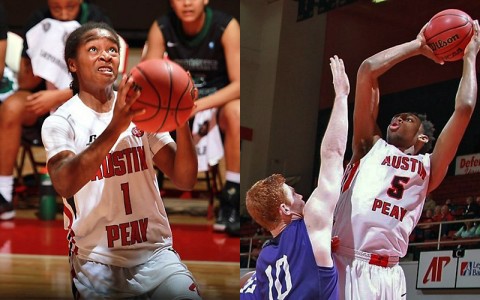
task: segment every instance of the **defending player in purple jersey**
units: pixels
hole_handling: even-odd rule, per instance
[[[246,204],[248,212],[257,223],[271,232],[273,238],[270,243],[263,248],[258,258],[255,272],[241,288],[240,299],[323,299],[338,300],[338,274],[331,255],[331,235],[333,219],[333,212],[339,196],[343,169],[343,159],[346,146],[348,126],[347,109],[347,98],[350,90],[349,83],[342,60],[335,56],[330,61],[336,97],[329,122],[321,146],[321,163],[317,186],[306,203],[301,195],[297,194],[293,188],[285,183],[283,175],[275,174],[257,182],[247,191]]]

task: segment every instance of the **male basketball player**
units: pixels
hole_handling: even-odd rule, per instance
[[[271,232],[273,240],[263,248],[257,261],[256,271],[245,284],[240,293],[241,299],[329,299],[333,300],[338,298],[338,275],[331,254],[331,233],[333,218],[333,212],[339,196],[343,166],[343,158],[346,146],[348,126],[347,111],[347,99],[349,92],[349,84],[342,60],[335,56],[330,61],[336,97],[329,122],[321,146],[321,163],[317,187],[313,192],[306,204],[302,198],[292,187],[287,185],[282,175],[274,174],[254,184],[247,193],[246,204],[248,212],[256,222]]]
[[[340,292],[340,299],[406,299],[406,290],[404,274],[398,263],[399,257],[405,256],[408,245],[408,238],[420,218],[426,194],[437,188],[445,176],[449,165],[455,154],[473,112],[477,96],[477,86],[475,64],[480,45],[478,21],[474,22],[475,33],[464,52],[462,77],[457,93],[454,112],[440,134],[432,154],[420,154],[429,151],[433,138],[432,125],[421,116],[414,113],[402,113],[393,117],[387,130],[386,141],[380,137],[380,130],[376,124],[379,101],[379,77],[400,62],[417,55],[423,55],[438,63],[442,63],[433,53],[426,43],[423,29],[413,41],[398,45],[376,54],[364,61],[358,70],[354,116],[353,155],[345,174],[340,198],[335,211],[333,234],[340,236],[341,244],[334,256],[339,273],[340,286],[346,289]]]

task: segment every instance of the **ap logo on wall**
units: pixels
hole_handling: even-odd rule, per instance
[[[457,250],[421,252],[420,255],[417,277],[417,289],[444,288],[480,288],[480,250],[473,250],[455,249]]]

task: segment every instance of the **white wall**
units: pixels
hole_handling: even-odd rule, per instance
[[[320,92],[320,72],[323,62],[323,46],[325,26],[325,15],[318,15],[308,20],[297,23],[296,18],[298,2],[287,0],[270,1],[248,0],[240,0],[240,6],[242,21],[241,50],[241,71],[242,81],[241,122],[242,126],[253,129],[253,141],[242,141],[242,156],[241,160],[242,176],[242,201],[247,189],[255,182],[273,173],[281,173],[287,177],[299,177],[300,181],[294,188],[307,197],[311,190],[316,137],[316,129]]]
[[[406,279],[407,289],[407,300],[476,300],[480,299],[480,290],[476,289],[451,289],[445,290],[441,289],[435,290],[417,290],[416,287],[417,274],[418,262],[411,261],[413,262],[404,262],[400,263],[404,271]],[[240,277],[246,273],[255,269],[240,269]]]
[[[419,262],[414,261],[410,262],[404,262],[400,263],[404,271],[406,279],[407,289],[407,300],[476,300],[480,299],[480,290],[476,289],[429,289],[417,290],[416,286],[418,263]]]

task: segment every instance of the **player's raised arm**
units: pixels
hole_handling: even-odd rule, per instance
[[[429,192],[435,189],[441,182],[445,176],[449,165],[453,159],[473,113],[476,104],[477,96],[476,60],[480,45],[479,27],[478,20],[474,20],[474,34],[470,42],[466,47],[463,59],[463,70],[461,79],[456,96],[455,105],[455,110],[443,129],[439,136],[431,156],[432,168],[429,186]]]
[[[380,94],[379,87],[378,78],[397,64],[407,59],[417,55],[423,55],[433,60],[438,63],[443,63],[443,61],[435,57],[432,51],[427,45],[423,34],[426,24],[414,40],[394,46],[373,55],[362,62],[357,73],[357,80],[355,98],[355,104],[353,122],[353,140],[352,144],[353,150],[352,163],[360,160],[370,149],[376,140],[374,136],[380,136],[381,132],[377,124],[378,107]]]
[[[333,263],[331,256],[331,232],[333,220],[333,212],[339,196],[342,176],[343,172],[343,162],[347,139],[348,127],[348,115],[347,100],[350,90],[349,81],[345,71],[343,61],[336,56],[330,59],[330,63],[333,79],[333,83],[335,91],[335,99],[330,118],[322,142],[320,151],[321,159],[321,164],[318,179],[318,185],[305,205],[304,214],[305,221],[313,249],[317,265],[322,266],[331,267]]]

